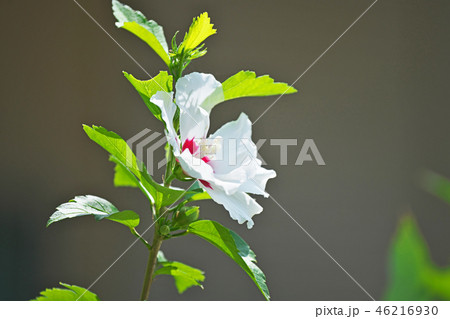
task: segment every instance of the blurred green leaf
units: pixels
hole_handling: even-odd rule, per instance
[[[422,173],[421,180],[422,187],[424,187],[426,191],[438,197],[449,204],[450,204],[450,180],[434,172],[428,170]]]
[[[200,270],[187,265],[180,262],[174,261],[168,261],[165,257],[162,251],[158,251],[158,265],[161,267],[154,272],[154,276],[161,275],[171,275],[174,279],[175,284],[177,291],[181,294],[189,288],[195,286],[204,287],[200,284],[205,280],[204,272]]]
[[[150,98],[159,91],[171,92],[173,87],[173,77],[163,70],[158,75],[149,80],[144,81],[136,79],[133,75],[123,72],[124,75],[137,91],[150,111],[158,120],[162,121],[161,116],[161,111],[159,107],[150,102]]]
[[[188,228],[188,232],[198,236],[209,242],[221,250],[238,264],[249,276],[254,282],[267,300],[270,299],[269,291],[266,282],[266,278],[264,274],[256,264],[256,256],[245,241],[238,235],[215,221],[205,220],[200,220],[190,224]]]
[[[385,294],[385,300],[400,301],[450,300],[450,267],[442,268],[435,265],[432,261],[426,244],[422,236],[414,219],[410,214],[402,218],[400,222],[389,253],[389,282],[387,290]]]
[[[296,93],[297,90],[285,83],[275,83],[274,80],[267,75],[256,77],[255,72],[249,71],[241,71],[226,80],[222,85],[223,93],[225,100],[228,100],[241,97],[261,96],[265,96]]]
[[[195,49],[198,46],[207,38],[212,35],[216,33],[217,30],[213,28],[214,25],[210,23],[210,18],[207,12],[203,12],[199,17],[194,18],[189,30],[185,35],[184,39],[178,51]]]
[[[74,285],[70,285],[60,282],[60,284],[68,289],[57,288],[47,289],[41,292],[39,296],[32,301],[100,301],[96,294],[93,293],[84,288]]]
[[[148,44],[162,59],[169,66],[170,60],[168,53],[168,47],[164,32],[162,27],[152,20],[149,20],[139,11],[134,10],[130,7],[121,3],[117,0],[113,0],[112,3],[113,13],[117,20],[116,25],[117,27],[125,29],[132,33]]]

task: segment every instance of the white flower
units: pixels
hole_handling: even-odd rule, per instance
[[[224,125],[208,138],[209,120],[209,113],[214,106],[224,100],[222,85],[212,75],[199,73],[192,73],[179,79],[176,85],[175,101],[180,109],[180,138],[172,124],[177,107],[173,101],[173,92],[168,93],[161,91],[157,93],[149,100],[161,109],[161,116],[166,126],[165,132],[169,142],[173,147],[174,155],[186,174],[200,181],[203,189],[210,195],[213,200],[222,205],[229,211],[231,218],[241,223],[247,222],[248,229],[253,226],[252,216],[261,213],[262,208],[248,193],[269,196],[265,191],[267,180],[276,176],[275,171],[262,168],[261,162],[257,157],[257,147],[251,140],[251,123],[246,114],[242,113],[237,120]]]

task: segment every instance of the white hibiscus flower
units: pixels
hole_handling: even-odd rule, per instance
[[[268,179],[276,177],[275,170],[268,170],[261,167],[261,162],[257,157],[257,147],[251,140],[251,123],[246,114],[242,113],[237,120],[227,123],[207,138],[208,129],[210,124],[209,113],[214,106],[224,100],[222,85],[212,75],[199,73],[192,73],[179,79],[176,85],[175,101],[180,109],[180,137],[173,126],[173,121],[177,107],[173,101],[173,93],[158,92],[150,100],[161,109],[161,115],[166,125],[165,133],[174,151],[174,155],[186,174],[200,181],[203,189],[209,194],[214,201],[222,205],[229,211],[231,218],[241,223],[247,222],[247,227],[251,228],[254,224],[252,216],[261,213],[263,209],[248,193],[269,196],[264,190]]]

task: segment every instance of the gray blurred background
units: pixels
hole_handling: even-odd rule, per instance
[[[301,145],[289,148],[287,167],[279,165],[279,148],[265,144],[259,152],[279,177],[269,182],[268,190],[281,205],[327,249],[329,253],[377,299],[382,297],[386,284],[386,254],[399,217],[410,210],[414,213],[429,244],[434,261],[441,265],[448,263],[450,213],[447,205],[416,187],[415,176],[424,167],[450,177],[449,45],[450,1],[380,0],[295,86],[300,93],[283,97],[253,127],[254,138],[298,138]],[[60,222],[46,229],[45,224],[57,205],[81,194],[94,194],[110,200],[120,209],[133,209],[141,214],[141,230],[151,223],[146,201],[138,190],[112,187],[113,167],[104,151],[88,139],[81,127],[81,123],[101,125],[128,138],[145,128],[162,132],[162,124],[154,119],[132,87],[121,74],[122,69],[142,79],[149,77],[71,0],[3,1],[0,14],[2,23],[1,79],[2,197],[0,240],[0,300],[25,300],[35,297],[44,288],[57,286],[59,281],[87,287],[133,242],[134,237],[120,225],[87,217]],[[372,2],[359,0],[257,1],[125,1],[163,26],[169,41],[176,30],[184,34],[194,17],[207,10],[219,33],[207,40],[208,54],[190,65],[188,70],[212,73],[221,81],[242,69],[254,70],[260,75],[269,74],[278,81],[293,82]],[[222,207],[209,202],[201,203],[201,217],[217,220],[240,234],[256,252],[260,266],[268,277],[268,283],[273,300],[368,300],[368,296],[270,199],[257,198],[264,208],[251,231],[233,221]],[[169,259],[182,261],[206,271],[205,289],[192,288],[180,297],[169,277],[157,278],[149,298],[156,300],[261,300],[262,296],[242,270],[216,248],[197,238],[187,236],[165,242],[162,248]],[[90,289],[104,300],[131,300],[139,298],[147,255],[146,248],[137,243]],[[126,31],[115,28],[109,0],[80,0],[80,4],[153,76],[165,68],[162,61],[141,41]],[[212,132],[244,111],[254,121],[277,97],[236,100],[219,105],[212,113]],[[322,167],[310,162],[300,166],[293,166],[305,138],[313,138],[327,165]]]

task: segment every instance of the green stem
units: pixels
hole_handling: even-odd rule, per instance
[[[161,236],[159,232],[159,225],[158,220],[160,215],[156,212],[152,203],[152,215],[155,225],[155,229],[153,239],[153,241],[151,245],[140,236],[135,229],[130,228],[130,229],[134,235],[141,239],[144,243],[149,248],[150,252],[147,264],[143,286],[140,300],[144,301],[148,299],[150,290],[153,280],[153,276],[157,263],[157,256],[165,236]],[[171,183],[174,178],[173,171],[173,154],[171,149],[169,149],[169,155],[167,159],[167,163],[164,177],[163,178],[165,187],[169,187]],[[168,67],[170,72],[173,75],[174,81],[173,85],[175,86],[177,80],[181,77],[183,69],[177,70],[180,72],[174,72],[172,65]],[[159,213],[162,211],[160,209]]]
[[[173,174],[173,155],[171,146],[168,147],[170,147],[169,152],[167,157],[167,161],[165,173],[164,178],[164,185],[165,187],[169,187],[170,186],[172,181],[175,177]]]
[[[189,234],[189,232],[188,231],[184,231],[182,232],[181,232],[174,234],[169,237],[163,239],[167,239],[179,237]]]
[[[135,228],[131,227],[130,228],[131,233],[143,242],[146,247],[147,247],[150,251],[152,247],[151,246],[137,231]]]
[[[160,249],[163,239],[163,238],[159,233],[159,228],[156,224],[153,240],[146,269],[143,287],[140,300],[143,301],[147,300],[149,295],[150,290],[153,280],[153,274],[155,270],[157,261],[157,255]]]

